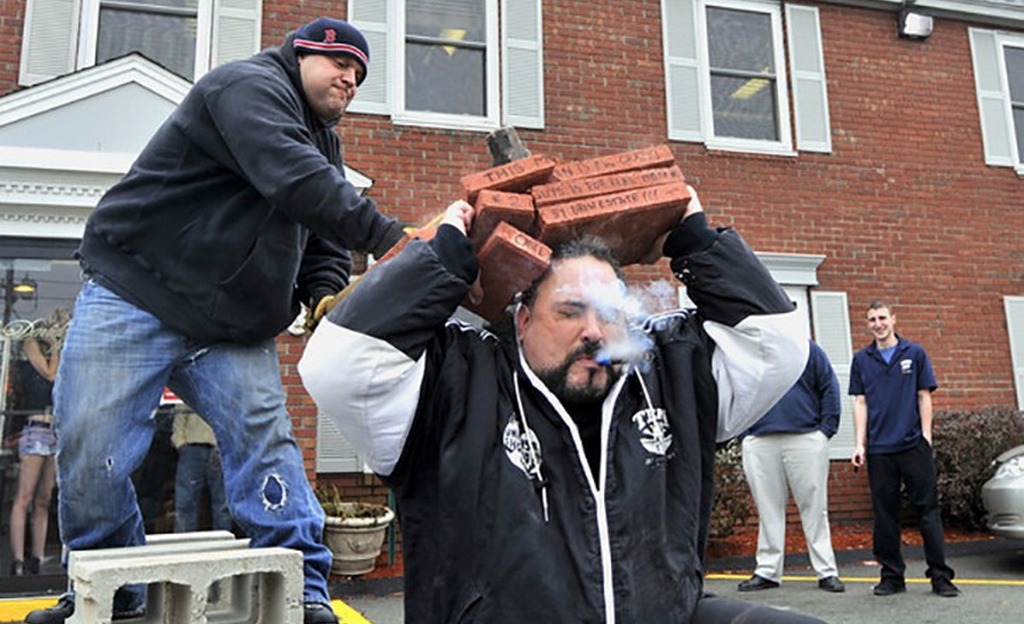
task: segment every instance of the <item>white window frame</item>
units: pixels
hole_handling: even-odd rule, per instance
[[[94,66],[96,62],[96,56],[98,45],[98,30],[100,9],[105,0],[82,0],[79,30],[79,42],[76,59],[76,66],[80,68]],[[210,69],[210,57],[213,17],[214,0],[198,0],[197,8],[196,41],[195,60],[193,70],[193,82]]]
[[[778,155],[795,156],[792,139],[787,68],[785,53],[786,48],[783,36],[781,3],[772,1],[750,0],[697,0],[697,48],[703,115],[702,123],[707,147],[714,150],[761,153]],[[774,63],[776,75],[776,130],[779,136],[779,141],[758,140],[715,136],[714,129],[711,89],[711,78],[708,41],[707,7],[712,7],[767,14],[770,19],[772,30]]]
[[[503,125],[540,129],[544,128],[543,51],[543,24],[541,0],[484,0],[485,28],[486,115],[462,115],[407,110],[405,106],[405,58],[406,4],[416,0],[348,0],[349,20],[366,35],[371,48],[370,73],[348,111],[354,113],[386,115],[397,125],[489,132]]]
[[[417,0],[396,0],[396,9],[394,15],[394,47],[392,56],[394,67],[392,86],[394,90],[394,110],[392,116],[395,123],[401,125],[490,131],[499,125],[500,93],[499,89],[500,47],[498,28],[497,0],[484,0],[485,22],[485,40],[486,50],[485,57],[486,91],[484,95],[486,104],[487,115],[483,116],[453,114],[407,110],[405,106],[406,26],[406,5]]]

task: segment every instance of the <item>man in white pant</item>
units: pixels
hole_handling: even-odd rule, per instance
[[[840,415],[840,389],[836,375],[823,350],[811,340],[808,363],[800,379],[776,405],[744,435],[742,443],[743,466],[759,516],[757,566],[753,575],[737,585],[740,592],[750,592],[780,587],[785,551],[787,488],[791,490],[800,514],[811,563],[819,578],[818,587],[829,592],[844,592],[845,586],[839,577],[831,541],[827,507],[827,483],[829,471],[829,439],[837,432]]]

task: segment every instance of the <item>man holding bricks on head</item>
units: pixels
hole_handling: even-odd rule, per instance
[[[879,300],[868,305],[867,324],[874,341],[856,353],[851,364],[849,394],[854,396],[855,448],[851,461],[856,468],[867,465],[874,517],[873,554],[881,566],[881,579],[872,592],[879,597],[905,592],[905,563],[901,554],[901,529],[900,525],[901,487],[906,489],[909,500],[918,513],[927,566],[926,575],[931,581],[932,592],[943,597],[956,597],[960,592],[952,582],[954,570],[946,564],[941,515],[938,502],[936,465],[932,443],[932,407],[931,394],[938,386],[928,357],[922,347],[899,336],[895,331],[896,317],[890,305]]]
[[[54,392],[58,440],[59,508],[62,543],[68,551],[144,544],[144,528],[129,476],[143,460],[154,434],[152,414],[166,385],[211,424],[222,454],[226,490],[232,517],[256,547],[279,545],[304,553],[303,617],[307,624],[336,623],[326,585],[332,555],[321,542],[324,514],[308,483],[300,450],[291,433],[274,338],[294,320],[302,303],[314,304],[345,286],[351,265],[346,247],[382,254],[404,234],[399,224],[383,215],[345,179],[339,141],[334,128],[367,73],[370,49],[361,33],[345,21],[322,17],[289,34],[281,46],[214,70],[201,78],[141,153],[124,179],[109,190],[89,219],[78,254],[86,276],[67,338]],[[25,622],[32,624],[60,624],[74,613],[74,594],[66,594],[53,608],[31,612]],[[117,591],[114,619],[136,616],[144,607],[143,587],[130,586]]]
[[[708,532],[716,442],[735,436],[763,414],[797,380],[807,358],[807,340],[800,338],[794,306],[734,230],[710,228],[695,196],[660,246],[699,309],[662,314],[631,328],[626,318],[625,286],[611,249],[592,237],[571,241],[555,248],[549,268],[523,294],[503,335],[447,321],[474,283],[479,268],[467,235],[475,210],[463,201],[452,204],[432,241],[413,240],[393,258],[366,275],[318,327],[298,367],[309,393],[396,494],[406,556],[406,622],[571,622],[716,623],[743,616],[758,622],[818,622],[812,618],[723,598],[703,598],[702,559]]]

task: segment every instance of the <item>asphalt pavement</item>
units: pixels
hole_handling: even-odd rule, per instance
[[[760,603],[813,615],[832,624],[909,624],[952,623],[1021,624],[1024,620],[1024,541],[993,539],[981,541],[947,544],[947,561],[956,572],[955,582],[963,594],[954,598],[944,598],[933,594],[924,573],[925,565],[921,547],[904,546],[904,556],[907,562],[907,593],[878,598],[871,593],[878,580],[879,568],[866,550],[836,551],[840,574],[847,588],[845,593],[833,594],[820,590],[805,553],[787,554],[786,571],[781,588],[741,594],[735,589],[738,582],[749,577],[754,565],[754,557],[734,557],[711,560],[708,564],[707,591],[723,596]],[[372,581],[337,582],[332,585],[332,596],[340,599],[353,611],[346,624],[404,624],[401,579],[377,579]]]

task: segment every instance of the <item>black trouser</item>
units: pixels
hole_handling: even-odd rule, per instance
[[[697,601],[695,610],[690,620],[691,624],[826,624],[823,620],[793,612],[787,611],[764,605],[755,604],[733,599],[719,597],[708,594]]]
[[[942,522],[938,503],[936,470],[934,454],[928,442],[923,439],[917,447],[900,453],[867,455],[867,465],[874,517],[873,554],[882,567],[881,578],[903,582],[906,566],[901,553],[901,528],[900,523],[901,483],[905,486],[910,502],[917,511],[927,567],[925,575],[930,578],[942,576],[952,580],[955,572],[946,564]]]

